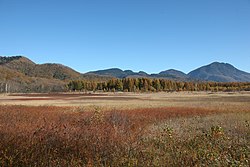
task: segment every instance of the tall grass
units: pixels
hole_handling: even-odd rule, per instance
[[[249,120],[250,116],[249,112],[222,113],[210,110],[195,108],[159,108],[112,111],[107,111],[103,112],[100,108],[95,108],[94,111],[80,111],[67,107],[36,107],[14,106],[0,106],[0,166],[250,166],[250,124]],[[210,124],[206,123],[209,120],[215,120]],[[197,121],[197,126],[192,123]],[[225,119],[228,115],[231,119]]]

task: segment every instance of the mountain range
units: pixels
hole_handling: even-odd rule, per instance
[[[245,72],[240,70],[229,64],[216,62],[210,64],[205,66],[200,67],[186,74],[180,71],[173,69],[166,70],[155,74],[149,74],[143,71],[136,72],[129,70],[122,70],[118,68],[104,69],[106,70],[91,71],[84,74],[78,72],[71,68],[61,64],[50,63],[42,64],[37,64],[31,60],[26,57],[22,56],[14,56],[10,57],[0,56],[0,92],[4,92],[7,89],[12,92],[40,92],[63,91],[65,88],[66,83],[70,80],[106,81],[112,78],[126,78],[130,77],[137,78],[147,77],[152,78],[160,78],[181,81],[204,81],[227,82],[250,82],[250,73]]]
[[[143,71],[135,72],[134,72],[130,70],[124,70],[124,71],[118,68],[112,68],[108,69],[95,71],[92,71],[84,74],[94,75],[93,74],[101,76],[109,76],[117,78],[140,78],[144,77],[155,78],[162,78],[174,80],[189,80],[189,79],[188,75],[180,71],[172,69],[166,70],[161,72],[157,74],[149,74]]]
[[[196,69],[186,74],[184,72],[173,69],[166,70],[161,72],[157,74],[146,74],[148,73],[142,71],[138,72],[134,72],[130,70],[126,70],[124,71],[118,68],[113,68],[104,70],[92,71],[87,73],[85,73],[90,75],[93,74],[101,76],[107,76],[119,78],[136,77],[141,77],[160,78],[183,81],[204,81],[225,82],[250,82],[250,73],[245,72],[240,70],[236,68],[230,64],[226,63],[224,63],[214,62],[210,64]]]

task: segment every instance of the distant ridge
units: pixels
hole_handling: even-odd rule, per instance
[[[215,62],[208,65],[204,66],[192,71],[187,75],[191,78],[199,80],[207,81],[226,82],[250,82],[250,73],[249,73],[239,70],[230,64],[226,63],[223,63]]]
[[[112,68],[108,69],[95,71],[92,71],[85,74],[95,74],[99,75],[112,77],[119,78],[124,78],[128,76],[129,75],[134,75],[135,73],[133,71],[127,70],[124,71],[118,68]]]
[[[37,64],[31,60],[26,57],[22,56],[12,56],[10,57],[0,56],[0,90],[3,90],[4,84],[12,85],[11,87],[13,92],[33,92],[31,91],[40,92],[61,91],[65,90],[65,86],[67,82],[71,80],[106,81],[112,78],[159,78],[171,80],[182,81],[204,81],[227,82],[250,82],[250,73],[242,71],[227,63],[223,63],[215,62],[208,65],[203,66],[196,69],[187,74],[177,70],[173,69],[162,71],[157,74],[149,74],[143,71],[136,72],[129,70],[122,70],[118,68],[114,68],[95,71],[88,72],[84,74],[76,71],[71,68],[61,64],[49,63],[41,64]]]
[[[187,74],[184,73],[184,72],[173,69],[171,69],[163,71],[158,74],[154,75],[157,77],[166,78],[177,80],[188,80],[188,78]]]
[[[118,68],[112,68],[108,69],[95,71],[92,71],[85,74],[94,74],[98,75],[107,76],[118,78],[140,78],[144,77],[153,78],[163,78],[173,80],[188,80],[188,76],[184,73],[180,71],[172,69],[160,72],[159,74],[149,74],[143,71],[135,72],[134,72],[130,70],[124,70],[124,71]]]
[[[157,74],[148,74],[145,72],[141,71],[137,73],[130,70],[126,70],[124,71],[118,68],[114,68],[102,70],[88,72],[87,74],[95,74],[104,76],[108,76],[118,78],[136,77],[138,78],[142,77],[159,78],[174,80],[187,81],[204,81],[225,82],[250,82],[250,73],[249,73],[239,70],[230,64],[226,63],[223,63],[215,62],[208,65],[200,67],[194,70],[187,74],[186,74],[181,71],[180,71],[173,69],[166,70],[161,72]]]

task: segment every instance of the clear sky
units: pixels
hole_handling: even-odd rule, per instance
[[[59,63],[69,66],[81,72],[115,67],[137,71],[143,70],[149,73],[157,73],[163,70],[173,68],[187,73],[188,72],[200,66],[208,64],[214,61],[225,62],[233,64],[237,68],[250,72],[250,0],[0,0],[0,55],[4,56],[19,55],[23,55],[38,63],[44,63],[48,62]]]

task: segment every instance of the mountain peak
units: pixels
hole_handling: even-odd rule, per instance
[[[158,75],[161,77],[165,77],[171,79],[177,79],[184,80],[188,78],[186,74],[181,71],[173,69],[167,69],[169,70],[161,71]]]
[[[112,68],[108,69],[94,71],[91,71],[85,74],[94,74],[106,76],[119,78],[123,78],[126,77],[126,71],[124,71],[118,68]]]
[[[0,64],[3,64],[8,63],[14,60],[18,60],[19,59],[23,57],[21,56],[13,56],[9,57],[5,56],[0,56]]]
[[[34,62],[27,58],[23,56],[0,56],[0,64],[6,64],[10,63],[15,62],[14,64],[19,63],[26,63],[35,64]]]
[[[221,82],[249,82],[250,80],[250,74],[246,72],[239,70],[232,65],[228,63],[213,62],[213,63],[201,67],[195,70],[191,71],[188,75],[189,77],[200,80],[212,81]]]
[[[228,63],[223,62],[219,62],[215,61],[217,62],[213,62],[210,64],[209,65],[222,66],[229,66],[233,67],[234,66]]]

